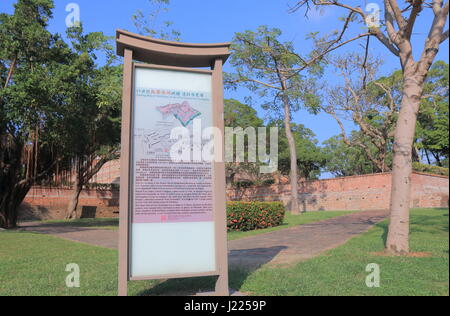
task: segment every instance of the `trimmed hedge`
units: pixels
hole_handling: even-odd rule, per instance
[[[285,208],[282,202],[227,202],[227,223],[228,231],[247,231],[279,226],[283,223],[285,212]]]

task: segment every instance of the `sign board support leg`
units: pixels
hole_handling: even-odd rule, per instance
[[[121,165],[120,188],[120,200],[119,251],[118,291],[118,296],[128,296],[129,263],[128,261],[129,227],[129,206],[130,184],[129,171],[130,163],[130,149],[131,137],[130,132],[132,101],[132,71],[133,51],[125,48],[124,57],[123,88],[122,123],[121,140]]]
[[[224,121],[223,117],[224,107],[223,100],[224,96],[223,91],[223,75],[222,71],[223,63],[222,59],[216,59],[213,68],[213,76],[212,80],[213,88],[213,118],[214,126],[220,129],[221,133],[221,141],[218,145],[216,141],[216,146],[221,146],[221,161],[216,161],[213,168],[214,172],[214,207],[216,219],[216,246],[219,276],[216,282],[215,294],[219,296],[229,296],[228,267],[227,225],[226,218],[226,186],[224,142]]]

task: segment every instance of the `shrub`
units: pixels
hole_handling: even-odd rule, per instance
[[[285,212],[285,206],[280,202],[227,202],[227,223],[228,231],[247,231],[279,226],[283,223]]]
[[[239,180],[241,181],[237,181],[232,184],[234,188],[240,189],[248,188],[255,185],[256,184],[252,181],[248,180]]]
[[[275,184],[275,180],[273,179],[266,179],[268,180],[264,180],[262,185],[265,186],[270,186]]]
[[[413,170],[419,172],[428,173],[438,175],[449,176],[449,170],[450,169],[437,166],[430,165],[418,163],[419,162],[414,162],[413,165]]]

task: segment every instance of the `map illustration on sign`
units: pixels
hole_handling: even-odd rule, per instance
[[[136,224],[141,223],[192,223],[213,222],[212,175],[212,164],[208,162],[173,162],[170,155],[172,146],[180,140],[171,137],[171,133],[175,128],[184,127],[193,135],[193,123],[195,119],[201,119],[202,126],[212,126],[212,104],[210,91],[188,90],[181,90],[151,86],[146,82],[136,88],[133,136],[134,140],[133,161],[133,209],[132,222]]]
[[[140,141],[140,147],[144,154],[147,155],[169,154],[170,148],[174,142],[170,140],[170,130],[165,130],[163,125],[159,130],[151,130],[141,129],[136,132],[139,132],[135,135]]]
[[[181,124],[185,127],[189,125],[193,120],[201,115],[202,113],[191,107],[188,101],[185,101],[181,103],[169,104],[165,106],[157,107],[158,111],[162,113],[164,117],[169,116],[167,115],[172,115],[179,120]]]

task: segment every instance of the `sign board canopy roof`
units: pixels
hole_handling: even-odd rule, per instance
[[[200,44],[192,44],[161,40],[139,35],[129,32],[121,30],[117,30],[116,36],[117,44],[117,55],[124,56],[125,49],[129,49],[133,51],[133,59],[152,64],[172,66],[183,67],[211,67],[217,59],[221,59],[224,64],[230,55],[229,48],[232,43]]]

